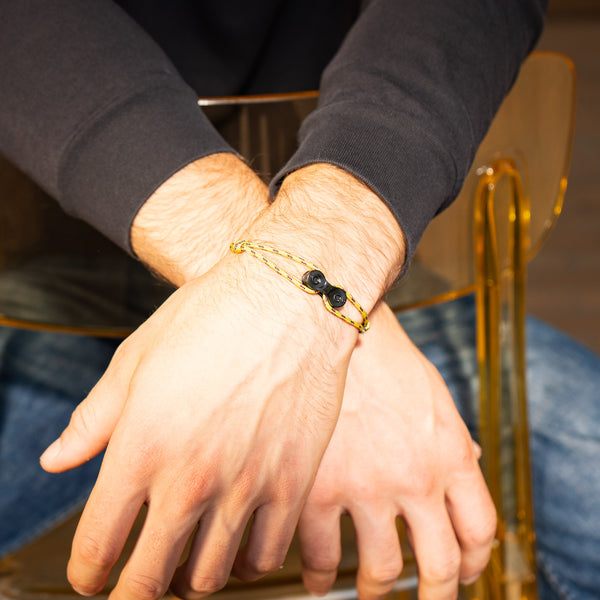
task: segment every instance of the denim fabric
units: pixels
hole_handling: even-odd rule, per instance
[[[530,317],[527,324],[528,387],[540,593],[541,600],[571,599],[590,600],[600,598],[600,376],[600,359],[565,335]],[[13,550],[47,529],[82,503],[92,486],[99,466],[98,458],[72,472],[60,475],[48,475],[39,468],[38,456],[64,427],[74,406],[82,399],[104,370],[116,346],[113,341],[67,335],[0,329],[0,556]],[[441,372],[473,436],[477,436],[477,365],[475,351],[474,309],[471,297],[442,305],[402,313],[400,319],[409,335]]]
[[[0,556],[11,552],[47,530],[80,507],[91,490],[99,469],[101,456],[77,469],[58,475],[45,473],[39,465],[39,455],[61,432],[67,424],[74,408],[87,394],[105,369],[118,343],[112,340],[63,334],[35,332],[0,327]]]
[[[562,333],[530,316],[527,321],[527,382],[537,555],[539,574],[538,589],[541,600],[598,600],[600,596],[600,358]],[[471,297],[449,303],[403,313],[398,317],[408,334],[440,371],[473,437],[477,438],[477,417],[478,369],[475,351],[474,303]]]

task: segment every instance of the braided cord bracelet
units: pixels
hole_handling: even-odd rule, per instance
[[[339,287],[330,284],[321,270],[311,263],[300,257],[283,250],[277,249],[259,242],[253,242],[245,240],[241,240],[231,243],[230,250],[238,254],[246,252],[263,262],[273,270],[303,291],[310,294],[317,294],[321,296],[325,307],[330,313],[356,328],[361,333],[367,332],[370,325],[367,312],[350,293]],[[264,255],[262,252],[274,254],[291,260],[308,268],[310,270],[305,272],[301,280],[297,277],[290,274]],[[362,318],[362,322],[357,321],[336,310],[344,306],[347,300],[357,309]]]

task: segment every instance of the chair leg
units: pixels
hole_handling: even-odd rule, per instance
[[[480,375],[480,439],[483,452],[482,468],[498,513],[497,535],[490,562],[485,574],[476,584],[465,590],[464,597],[494,600],[537,600],[532,495],[530,469],[525,380],[525,252],[530,211],[528,199],[524,193],[520,174],[511,160],[499,160],[482,172],[475,200],[475,236],[477,268],[477,346]]]

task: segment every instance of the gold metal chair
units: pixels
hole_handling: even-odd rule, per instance
[[[488,570],[475,584],[461,589],[461,598],[488,600],[536,599],[535,560],[525,388],[524,329],[525,265],[538,251],[560,213],[566,184],[574,121],[574,70],[568,58],[547,53],[530,56],[481,146],[458,199],[427,230],[411,268],[401,285],[390,293],[387,301],[397,310],[434,303],[475,292],[477,300],[477,348],[480,372],[482,466],[499,515],[497,538]],[[0,202],[0,325],[124,337],[169,291],[148,276],[142,268],[82,224],[62,215],[55,205],[5,161],[0,166],[3,198]],[[204,100],[201,104],[226,137],[267,177],[293,152],[295,140],[291,134],[316,103],[316,93],[295,95]],[[74,598],[63,574],[76,521],[72,519],[44,538],[0,563],[0,598],[28,600]],[[283,570],[253,585],[232,582],[217,596],[223,599],[291,599],[308,598],[301,585],[298,551],[293,545]],[[344,554],[336,586],[330,598],[354,599],[353,582],[357,561],[351,525],[347,520],[343,528]],[[404,574],[390,598],[416,598],[416,567],[408,552]],[[136,298],[148,298],[143,305],[124,293],[133,280]]]

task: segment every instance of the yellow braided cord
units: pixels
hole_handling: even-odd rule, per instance
[[[367,312],[349,292],[345,292],[348,301],[355,307],[362,317],[362,322],[359,322],[345,315],[333,307],[326,296],[303,284],[301,280],[287,272],[278,265],[263,255],[260,251],[271,253],[291,260],[306,267],[311,270],[320,270],[317,266],[298,256],[282,250],[257,242],[252,242],[245,240],[240,240],[230,244],[230,250],[235,253],[247,252],[264,263],[281,276],[289,281],[304,292],[315,295],[320,295],[326,308],[330,313],[358,329],[359,333],[364,333],[369,329],[370,325]]]

